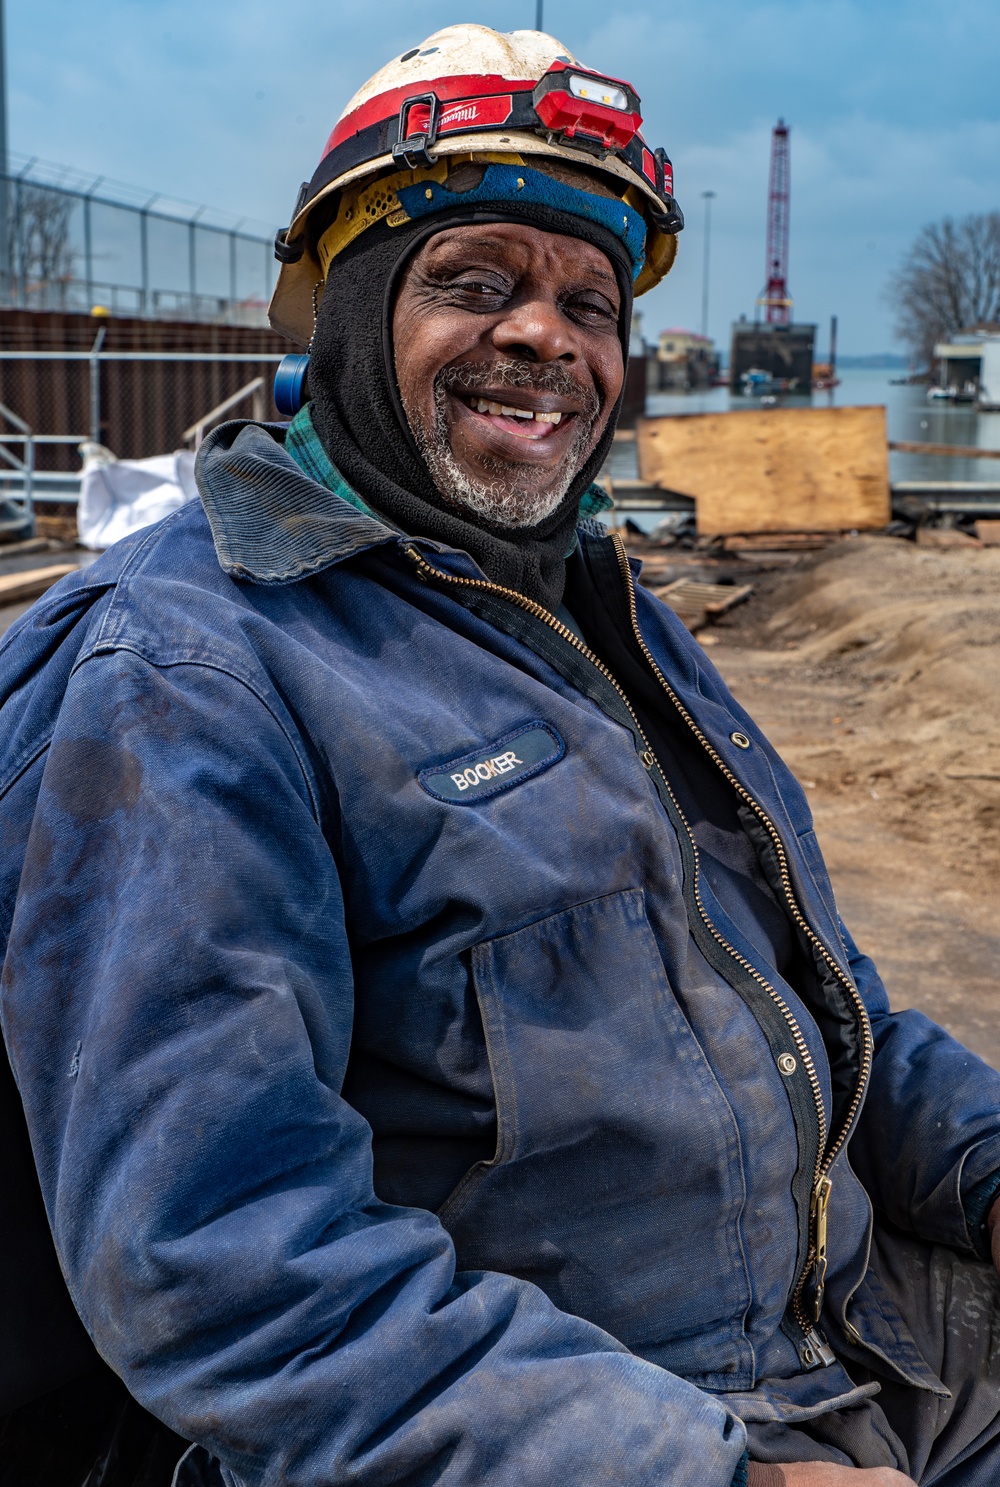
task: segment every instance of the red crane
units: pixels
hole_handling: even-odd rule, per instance
[[[766,323],[778,325],[789,325],[792,302],[788,288],[789,229],[790,203],[790,127],[780,120],[773,130],[769,179],[766,263],[766,287],[758,303],[766,307]]]

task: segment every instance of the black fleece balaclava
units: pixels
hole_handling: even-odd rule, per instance
[[[402,410],[394,370],[391,324],[395,293],[404,266],[421,245],[438,232],[469,223],[528,221],[531,225],[585,239],[605,253],[614,268],[621,296],[619,332],[626,360],[632,311],[632,265],[621,243],[603,226],[537,205],[513,211],[503,202],[495,207],[455,208],[426,221],[389,229],[383,222],[368,229],[331,262],[312,345],[309,379],[313,425],[332,463],[368,504],[410,535],[427,537],[468,552],[492,581],[515,590],[552,611],[560,602],[565,582],[565,558],[572,548],[580,498],[604,463],[612,442],[620,397],[600,441],[557,508],[533,528],[503,529],[443,501],[418,450]]]

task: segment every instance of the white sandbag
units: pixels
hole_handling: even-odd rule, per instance
[[[163,518],[197,495],[194,473],[194,452],[183,450],[172,454],[137,460],[118,460],[101,445],[88,443],[80,447],[84,460],[78,509],[78,531],[80,544],[91,549],[104,549],[126,536]]]

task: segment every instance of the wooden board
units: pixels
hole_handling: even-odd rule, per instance
[[[884,407],[867,407],[787,409],[783,408],[648,418],[639,422],[637,443],[640,476],[660,486],[695,497],[698,532],[705,535],[766,532],[814,532],[880,528],[890,521],[891,507]]]
[[[0,576],[0,604],[5,605],[32,599],[38,597],[61,578],[77,570],[78,564],[72,563],[27,570]]]
[[[667,585],[652,589],[656,596],[674,610],[691,631],[695,631],[745,600],[752,593],[753,585],[720,585],[682,578]]]

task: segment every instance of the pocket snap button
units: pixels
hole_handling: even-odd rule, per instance
[[[748,749],[751,745],[750,739],[743,732],[735,731],[730,734],[731,742],[741,749]]]
[[[795,1057],[789,1053],[785,1053],[778,1056],[777,1063],[779,1069],[783,1075],[788,1076],[794,1073],[797,1066],[797,1062]]]

